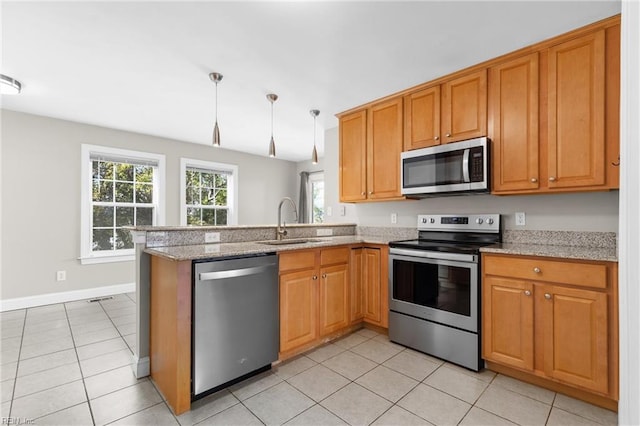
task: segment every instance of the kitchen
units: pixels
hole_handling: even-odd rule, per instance
[[[446,213],[455,212],[466,213],[499,211],[509,215],[519,210],[527,213],[527,229],[546,230],[566,230],[615,232],[618,228],[618,201],[617,192],[599,192],[558,196],[548,195],[508,197],[476,196],[470,208],[468,197],[441,198],[422,201],[415,201],[342,205],[338,202],[337,179],[338,140],[337,129],[328,129],[325,135],[324,169],[327,188],[335,188],[331,191],[327,190],[326,205],[333,207],[333,221],[357,223],[361,226],[389,226],[391,213],[397,213],[397,225],[405,227],[415,227],[415,219],[419,213]],[[62,129],[82,133],[84,139],[95,145],[108,144],[113,137],[113,131],[86,126],[79,126],[54,120],[3,111],[3,120],[10,118],[11,122],[20,124],[20,132],[14,140],[40,139],[44,131],[53,137],[57,134],[65,135]],[[282,175],[296,175],[297,166],[277,159],[276,165],[267,173],[274,179],[279,179],[285,187],[280,194],[274,194],[266,187],[256,189],[255,193],[264,198],[258,199],[270,216],[263,220],[269,223],[275,223],[275,208],[282,196],[295,194],[297,183]],[[160,149],[150,137],[119,133],[117,138],[124,136],[127,140],[116,145],[125,148],[134,146],[137,150],[161,151],[174,156],[166,163],[174,165],[177,157],[184,156],[199,158],[206,157],[207,147],[188,148],[192,153],[171,146],[170,141],[163,141]],[[7,237],[12,242],[11,249],[3,248],[3,273],[12,264],[23,265],[26,259],[15,249],[26,244],[21,236],[3,227],[3,243]],[[95,276],[113,276],[113,265],[97,265],[90,274],[81,268],[72,275],[86,281],[95,280]],[[263,160],[241,168],[240,176],[252,179],[252,185],[265,184],[254,171],[273,166]],[[78,236],[71,239],[57,236],[56,229],[41,230],[52,233],[47,241],[67,241],[66,253],[75,252]],[[61,140],[55,145],[65,157],[77,158],[76,147]],[[3,142],[3,158],[22,158],[17,146]],[[60,170],[64,179],[60,184],[69,187],[77,187],[77,175],[70,171]],[[74,207],[70,225],[60,227],[75,234],[79,217],[78,209]],[[167,200],[176,200],[177,182],[168,182]],[[114,276],[113,283],[131,282],[129,269],[124,268],[119,278]],[[10,189],[3,187],[3,204],[12,199]],[[68,219],[55,216],[56,212],[51,212],[52,219],[62,223],[68,223]],[[29,252],[45,259],[51,257],[43,246],[41,254]],[[15,218],[10,211],[2,215],[6,222]],[[54,271],[61,268],[58,263],[42,269]],[[508,229],[514,229],[515,225],[507,218],[504,225]],[[7,298],[26,296],[32,294],[15,292]],[[3,123],[3,132],[12,130],[9,122]],[[236,162],[230,156],[236,154],[226,154],[228,158],[217,161]],[[339,206],[345,206],[344,216],[340,216]],[[239,215],[247,214],[247,207],[240,210]],[[287,173],[278,174],[277,170],[287,168]],[[74,193],[69,202],[77,205]],[[239,223],[247,223],[247,219],[240,216]],[[72,259],[78,257],[76,253],[67,255]],[[224,86],[224,80],[220,85],[221,93]],[[48,156],[57,154],[47,151]],[[3,171],[8,166],[3,163]],[[8,280],[5,274],[3,283]],[[65,269],[73,271],[71,267]]]

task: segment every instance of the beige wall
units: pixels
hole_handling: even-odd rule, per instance
[[[475,195],[433,198],[395,202],[382,202],[351,204],[339,204],[338,183],[338,132],[336,128],[325,131],[325,149],[324,166],[326,179],[325,186],[325,199],[328,206],[332,206],[333,216],[327,218],[327,222],[355,222],[359,225],[374,226],[417,226],[417,214],[438,213],[501,213],[505,229],[562,230],[618,232],[618,191],[543,195],[494,196],[490,195]],[[515,227],[514,212],[526,212],[526,227]],[[397,225],[392,225],[390,219],[391,213],[397,213]],[[340,216],[340,205],[345,207],[345,216]]]
[[[296,174],[296,163],[145,135],[3,110],[1,121],[1,226],[2,244],[0,300],[91,288],[101,286],[132,283],[134,279],[134,262],[123,262],[81,266],[77,259],[80,254],[80,148],[83,143],[164,154],[166,159],[166,225],[179,225],[179,177],[180,157],[192,158],[239,165],[239,224],[275,224],[278,201],[285,195],[297,200],[298,180]],[[67,281],[55,282],[55,272],[59,270],[67,270]]]

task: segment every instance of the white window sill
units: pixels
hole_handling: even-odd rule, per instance
[[[82,265],[107,263],[122,262],[132,261],[135,260],[135,254],[130,254],[126,255],[118,255],[106,256],[84,257],[80,257],[79,259]]]

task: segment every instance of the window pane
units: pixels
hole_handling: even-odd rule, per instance
[[[212,173],[202,173],[202,186],[210,188],[214,187],[214,174]]]
[[[227,206],[227,191],[225,190],[218,190],[216,191],[215,200],[215,205],[218,206]]]
[[[96,251],[113,250],[113,240],[114,242],[113,233],[113,229],[93,229],[92,251]]]
[[[186,173],[186,184],[187,186],[198,187],[200,184],[199,177],[199,173],[191,170],[187,170]]]
[[[186,194],[186,204],[199,204],[200,199],[199,198],[199,190],[196,188],[191,187],[187,187]]]
[[[216,223],[215,219],[216,213],[215,209],[202,209],[202,224],[205,225],[215,225]]]
[[[131,183],[120,182],[116,182],[115,187],[115,202],[133,202],[133,184]]]
[[[134,226],[134,207],[116,207],[116,227],[129,226]]]
[[[131,233],[129,230],[121,229],[116,229],[116,243],[115,245],[117,250],[126,249],[130,249],[134,248],[134,245]]]
[[[324,181],[317,181],[312,183],[312,223],[323,223],[324,206]]]
[[[110,206],[93,206],[93,227],[113,227],[114,224],[113,219],[114,212],[114,208]]]
[[[137,183],[135,187],[136,189],[136,195],[135,199],[136,203],[153,203],[153,186],[149,184],[143,184]]]
[[[213,205],[212,194],[213,190],[203,188],[200,192],[201,194],[201,205]]]
[[[153,225],[153,208],[137,207],[136,210],[136,225],[139,226]]]
[[[93,186],[93,201],[109,202],[113,202],[113,181],[94,181]]]
[[[99,162],[100,161],[94,160],[92,162],[92,179],[98,179],[99,175]]]
[[[227,175],[217,174],[215,176],[215,187],[218,188],[227,188]]]
[[[188,208],[187,211],[187,224],[190,225],[200,225],[201,221],[200,219],[201,213],[201,209],[199,208]]]
[[[99,178],[108,180],[113,179],[113,175],[114,163],[110,162],[101,162],[103,161],[99,162]]]
[[[132,164],[116,163],[116,179],[124,181],[133,181],[134,167]]]
[[[139,165],[135,166],[135,178],[137,182],[144,182],[151,183],[153,179],[153,168],[150,166],[144,166]]]
[[[227,225],[227,209],[216,209],[216,224],[219,225]]]

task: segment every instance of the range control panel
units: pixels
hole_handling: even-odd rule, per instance
[[[449,214],[445,215],[419,215],[417,226],[418,230],[451,230],[481,232],[499,232],[500,228],[500,214],[467,214],[463,215]]]

